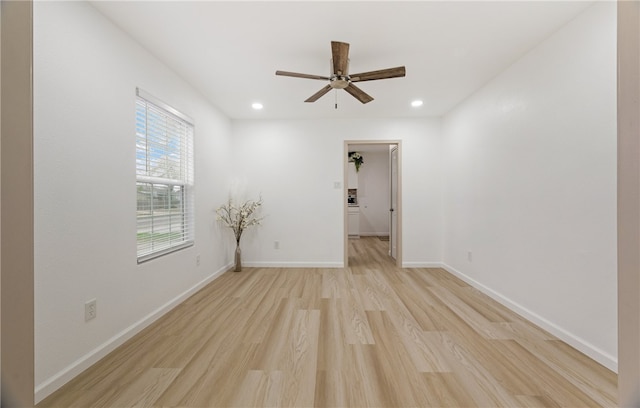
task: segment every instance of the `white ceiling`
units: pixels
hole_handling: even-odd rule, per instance
[[[93,5],[186,80],[231,118],[419,117],[443,115],[587,7],[591,2],[575,1],[550,2],[532,1],[461,2],[439,1],[272,2],[161,1],[97,1]],[[275,76],[275,70],[281,70],[329,76],[331,40],[350,43],[350,73],[363,72],[406,65],[407,77],[360,83],[359,87],[376,99],[365,106],[342,90],[332,91],[314,103],[303,103],[304,100],[326,85],[324,81]],[[411,108],[410,101],[421,98],[425,104],[420,108]],[[262,111],[252,110],[251,104],[258,101],[265,105]],[[338,110],[334,109],[337,94]]]

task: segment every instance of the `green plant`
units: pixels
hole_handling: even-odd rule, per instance
[[[359,172],[360,167],[364,162],[363,158],[361,154],[357,152],[349,152],[349,162],[354,162],[356,170],[356,172]]]

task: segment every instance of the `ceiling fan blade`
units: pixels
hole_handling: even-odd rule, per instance
[[[332,88],[330,85],[326,85],[326,86],[304,101],[305,102],[314,102],[324,95],[329,92]]]
[[[348,71],[348,64],[349,44],[347,43],[332,41],[331,44],[332,51],[333,69],[333,73],[337,75],[347,75]]]
[[[329,78],[330,77],[307,74],[297,73],[293,72],[281,71],[277,70],[275,74],[281,76],[286,76],[293,77],[310,79],[325,80],[329,80]]]
[[[352,84],[349,84],[344,90],[348,92],[362,103],[365,104],[373,100],[375,99],[363,91],[359,88]]]
[[[399,77],[403,77],[407,74],[404,66],[400,66],[402,67],[398,67],[380,70],[367,72],[356,74],[350,75],[350,80],[353,82],[358,82],[391,78]]]

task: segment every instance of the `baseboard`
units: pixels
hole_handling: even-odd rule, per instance
[[[403,261],[402,263],[402,267],[405,268],[444,268],[444,266],[442,262],[411,262]]]
[[[594,346],[580,337],[578,337],[521,305],[505,296],[480,283],[452,267],[443,263],[442,267],[446,270],[482,292],[506,307],[550,333],[609,369],[617,373],[618,367],[617,357],[613,356]]]
[[[344,266],[343,262],[276,262],[278,261],[270,262],[247,262],[243,261],[241,265],[248,267],[278,268],[343,268]]]
[[[55,375],[35,387],[35,402],[38,403],[72,379],[151,324],[169,311],[228,270],[234,265],[230,264],[225,266],[132,325],[125,329],[77,360]],[[594,346],[508,298],[471,278],[447,264],[439,262],[403,262],[403,268],[443,268],[484,293],[511,310],[537,325],[611,370],[617,373],[618,363],[616,358]],[[314,268],[342,268],[343,264],[339,262],[251,262],[242,264],[248,267]]]
[[[168,312],[215,279],[230,269],[234,265],[230,264],[223,267],[195,285],[169,301],[151,313],[112,337],[62,370],[58,373],[35,387],[35,402],[38,403],[68,382],[111,352]]]

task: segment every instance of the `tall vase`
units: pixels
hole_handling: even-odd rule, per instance
[[[239,244],[239,242],[236,247],[235,254],[235,267],[234,271],[236,272],[240,272],[242,270],[241,259],[241,250]]]

